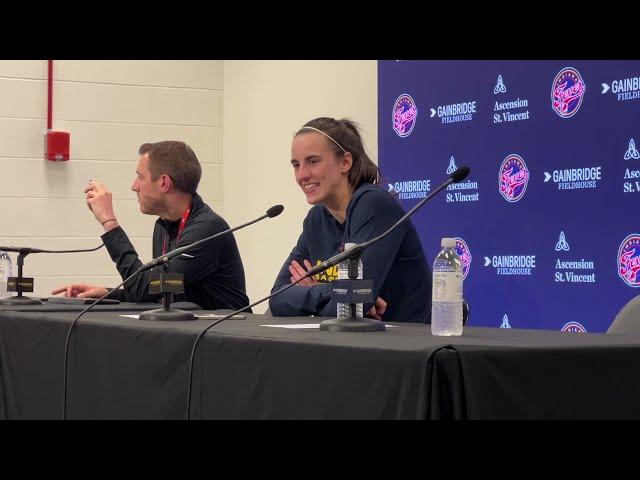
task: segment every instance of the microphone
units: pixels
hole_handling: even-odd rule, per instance
[[[26,247],[0,246],[0,250],[18,253],[17,261],[18,271],[17,277],[11,277],[9,280],[13,282],[11,286],[15,285],[16,296],[10,296],[0,299],[0,305],[42,305],[41,299],[23,296],[23,292],[33,292],[33,278],[24,278],[23,273],[24,257],[32,253],[78,253],[95,251],[103,247],[104,243],[97,247],[90,249],[62,250],[50,250]]]
[[[270,218],[276,217],[277,216],[282,213],[283,209],[284,211],[284,206],[282,205],[277,205],[273,206],[267,210],[266,215]]]
[[[463,167],[460,167],[450,175],[450,179],[452,180],[452,183],[458,183],[463,180],[468,176],[470,172],[470,168],[466,166],[461,166]]]
[[[218,237],[235,231],[267,218],[273,218],[281,214],[284,209],[284,205],[275,205],[268,209],[266,213],[258,218],[239,226],[222,231],[208,237],[202,239],[190,244],[173,250],[156,258],[140,267],[139,271],[146,271],[169,262],[174,258],[190,250],[203,243]]]
[[[183,279],[181,273],[177,276],[169,274],[167,270],[160,278],[150,282],[150,286],[157,282],[158,288],[153,293],[163,293],[163,307],[143,312],[139,316],[139,320],[160,320],[179,321],[196,320],[193,313],[170,308],[171,297],[170,292],[182,292]],[[168,267],[168,263],[174,258],[190,250],[203,243],[257,222],[267,217],[271,218],[280,214],[285,208],[281,205],[277,205],[270,208],[265,214],[254,220],[234,228],[225,230],[197,241],[191,244],[176,249],[155,259],[140,267],[139,271],[143,271],[151,269],[159,265],[165,265],[165,271]]]
[[[32,253],[75,253],[90,252],[95,251],[103,247],[104,244],[99,245],[99,246],[92,249],[66,250],[50,250],[26,247],[0,246],[0,250],[13,252],[21,254],[25,256]]]
[[[450,175],[449,179],[439,186],[430,194],[419,202],[393,225],[387,230],[380,235],[361,244],[358,244],[324,261],[307,271],[306,278],[319,274],[327,269],[336,265],[347,259],[358,258],[366,248],[385,237],[399,225],[413,214],[435,195],[448,186],[453,183],[457,183],[465,179],[470,174],[470,168],[466,166],[460,167]]]

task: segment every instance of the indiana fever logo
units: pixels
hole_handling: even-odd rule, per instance
[[[586,86],[579,73],[576,69],[569,67],[564,67],[556,76],[553,83],[551,94],[553,110],[560,116],[564,118],[568,118],[574,115],[580,109],[586,89]]]
[[[499,190],[502,196],[509,202],[517,202],[524,196],[530,176],[530,173],[524,160],[518,154],[510,154],[503,161],[499,171]]]
[[[472,258],[469,247],[463,239],[458,237],[455,237],[456,244],[455,249],[462,262],[463,280],[466,279],[470,269]]]
[[[395,101],[393,109],[393,130],[401,137],[407,137],[412,131],[415,125],[417,114],[418,112],[413,99],[409,94],[402,94]]]
[[[640,234],[631,234],[624,239],[619,248],[617,257],[618,267],[618,274],[626,284],[632,287],[640,287]]]
[[[585,328],[581,323],[572,321],[571,322],[567,322],[561,329],[562,333],[563,332],[586,333],[588,333],[587,332]]]

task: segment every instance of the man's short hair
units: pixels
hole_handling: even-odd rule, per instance
[[[186,193],[196,193],[201,176],[202,171],[198,159],[193,151],[188,145],[181,141],[162,141],[154,143],[145,143],[139,147],[139,155],[148,154],[149,160],[149,167],[151,174],[152,180],[155,181],[163,174],[167,174],[172,180],[175,187],[179,190]]]

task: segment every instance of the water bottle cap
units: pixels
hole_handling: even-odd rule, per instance
[[[442,238],[441,242],[441,246],[444,247],[448,247],[452,248],[456,246],[456,240],[453,238]]]

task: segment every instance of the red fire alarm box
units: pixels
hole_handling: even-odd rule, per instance
[[[45,159],[55,161],[67,161],[70,157],[70,133],[66,132],[49,130],[45,134],[44,138],[45,148]]]

